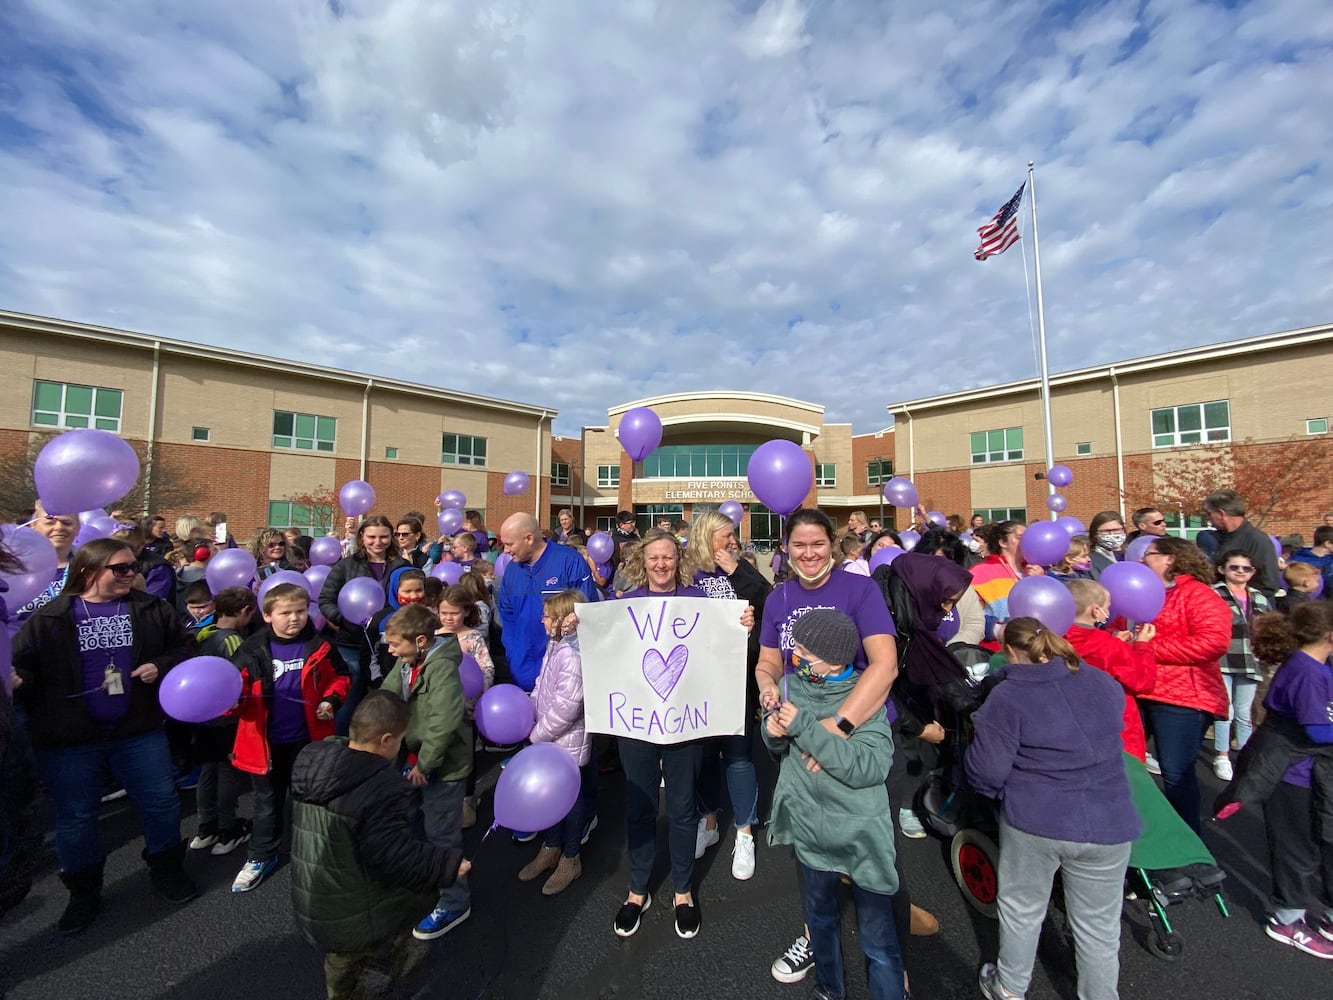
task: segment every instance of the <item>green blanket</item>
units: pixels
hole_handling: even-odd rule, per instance
[[[1200,838],[1174,810],[1142,762],[1130,754],[1124,753],[1124,763],[1133,804],[1142,822],[1144,832],[1132,845],[1130,866],[1152,870],[1183,867],[1194,863],[1215,864],[1214,859]]]

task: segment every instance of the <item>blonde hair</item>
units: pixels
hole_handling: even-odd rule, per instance
[[[1089,579],[1074,579],[1065,584],[1073,597],[1077,615],[1082,615],[1094,604],[1106,607],[1109,603],[1110,597],[1108,589],[1096,581]]]
[[[1294,588],[1308,587],[1312,589],[1317,584],[1320,574],[1318,568],[1311,564],[1298,561],[1290,561],[1282,571],[1284,581]]]
[[[679,557],[680,548],[679,543],[671,532],[657,528],[653,528],[646,532],[642,541],[628,549],[622,570],[632,589],[636,589],[647,586],[648,582],[645,560],[646,548],[651,544],[667,540],[676,548],[678,555],[676,582],[678,586],[688,586],[692,583],[693,575],[687,568],[685,559]]]
[[[204,534],[203,523],[196,517],[192,515],[185,515],[177,520],[175,526],[175,537],[184,542],[199,537]]]
[[[1045,663],[1055,659],[1061,659],[1072,673],[1080,670],[1080,660],[1074,647],[1060,635],[1051,631],[1035,618],[1027,617],[1017,617],[1004,624],[1003,642],[1005,646],[1026,653],[1033,663]]]
[[[251,555],[262,565],[265,558],[266,548],[270,543],[281,541],[285,548],[288,543],[284,533],[273,527],[263,527],[256,530],[251,536],[246,546]]]
[[[692,582],[696,571],[711,573],[717,569],[712,541],[712,537],[717,531],[735,525],[730,518],[716,511],[709,511],[696,516],[685,545],[683,561]]]
[[[579,603],[587,603],[587,597],[579,590],[571,588],[547,596],[543,601],[543,611],[549,617],[557,619],[563,619],[574,612],[575,606]]]
[[[1054,571],[1062,573],[1070,573],[1074,571],[1073,562],[1077,559],[1085,559],[1089,556],[1091,549],[1089,536],[1080,534],[1071,537],[1068,551],[1064,557],[1051,567]]]

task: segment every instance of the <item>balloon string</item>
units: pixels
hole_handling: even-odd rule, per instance
[[[30,520],[21,524],[17,525],[17,527],[28,527],[43,519],[47,515],[38,515]]]

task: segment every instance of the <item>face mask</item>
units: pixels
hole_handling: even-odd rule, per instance
[[[1110,552],[1116,551],[1123,546],[1126,540],[1126,534],[1122,532],[1104,533],[1097,536],[1096,544],[1100,548]]]
[[[814,666],[820,665],[822,661],[808,659],[793,652],[791,659],[797,676],[801,679],[810,683],[823,684],[825,679],[823,675],[815,673]]]
[[[1091,559],[1081,559],[1072,561],[1071,565],[1074,570],[1079,571],[1089,571],[1092,567]]]
[[[826,565],[813,575],[807,575],[794,563],[790,566],[800,580],[807,583],[812,583],[820,581],[831,571],[834,566],[834,560],[830,557]]]
[[[980,551],[982,544],[981,540],[974,537],[967,540],[966,544],[968,549],[973,553],[976,553]]]

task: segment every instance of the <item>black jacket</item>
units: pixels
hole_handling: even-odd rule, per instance
[[[133,632],[133,664],[154,663],[159,669],[158,681],[150,685],[134,679],[127,684],[126,695],[130,700],[128,713],[113,729],[107,729],[91,719],[79,694],[84,688],[78,641],[72,613],[73,596],[63,595],[34,612],[15,639],[13,661],[23,684],[16,692],[16,700],[27,712],[30,739],[35,747],[84,745],[140,735],[156,728],[165,719],[158,700],[159,684],[167,671],[195,653],[194,640],[169,604],[143,592],[131,591],[125,598]]]
[[[392,762],[371,753],[350,749],[344,739],[336,737],[304,747],[295,761],[290,787],[294,801],[292,842],[293,902],[296,926],[309,943],[325,951],[363,951],[394,936],[431,909],[438,887],[453,884],[462,858],[462,849],[437,847],[415,836],[411,825],[412,788]]]
[[[339,560],[332,568],[319,594],[318,603],[320,612],[336,630],[334,641],[337,645],[370,650],[364,628],[348,623],[338,609],[337,599],[340,591],[347,582],[358,577],[374,578],[369,562],[364,556],[350,555]],[[407,560],[397,557],[387,561],[384,582],[385,586],[394,570],[412,566]]]
[[[1265,803],[1274,792],[1291,766],[1308,757],[1314,760],[1312,787],[1319,829],[1325,831],[1326,838],[1333,829],[1333,744],[1315,744],[1308,739],[1302,726],[1269,712],[1260,726],[1255,729],[1238,757],[1234,779],[1215,801],[1213,813],[1215,817],[1228,803],[1239,802],[1242,806]]]
[[[1263,593],[1272,603],[1278,590],[1284,587],[1278,564],[1276,551],[1270,538],[1262,531],[1245,519],[1233,532],[1217,531],[1217,552],[1219,556],[1229,550],[1235,549],[1247,554],[1258,571],[1252,579],[1251,586]]]

